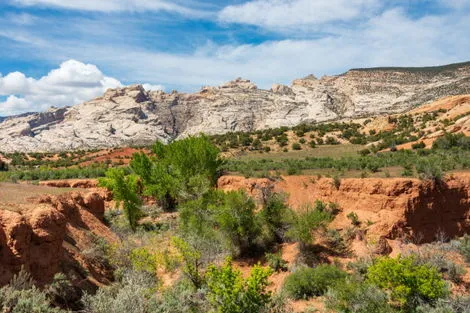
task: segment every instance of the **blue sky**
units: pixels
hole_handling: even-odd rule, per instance
[[[249,78],[261,88],[269,88],[274,83],[290,84],[292,80],[312,73],[318,76],[342,73],[350,68],[377,66],[414,66],[437,65],[470,60],[470,0],[227,0],[223,1],[177,0],[1,0],[0,8],[0,115],[43,110],[51,106],[72,105],[100,95],[107,88],[137,83],[143,83],[147,89],[177,90],[191,92],[205,85],[217,85],[237,77]]]

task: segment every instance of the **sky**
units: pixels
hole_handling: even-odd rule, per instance
[[[239,77],[250,79],[261,88],[269,89],[273,83],[289,84],[292,80],[312,74],[317,76],[339,74],[351,68],[385,66],[428,66],[470,61],[470,0],[204,0],[0,0],[0,116],[45,110],[52,106],[58,107],[80,103],[100,95],[107,89],[138,83],[151,90],[194,92],[207,85],[218,85]]]

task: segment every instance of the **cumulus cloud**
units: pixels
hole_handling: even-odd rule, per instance
[[[379,4],[379,0],[272,0],[254,0],[242,4],[229,6],[225,7],[219,14],[219,21],[230,23],[236,23],[249,24],[274,29],[296,27],[308,25],[316,25],[334,21],[347,21],[361,17],[368,16]]]
[[[7,115],[13,114],[16,112],[27,112],[30,108],[30,104],[25,99],[16,97],[17,96],[11,95],[3,102],[0,102],[0,113]]]
[[[313,73],[317,76],[328,74],[339,74],[352,67],[391,66],[423,66],[438,65],[468,60],[468,53],[470,46],[468,15],[459,15],[425,16],[417,19],[410,17],[403,9],[390,9],[362,23],[360,27],[352,29],[347,28],[339,29],[339,34],[315,39],[286,39],[267,41],[257,44],[241,44],[219,45],[213,42],[188,54],[177,54],[120,48],[110,56],[106,47],[91,46],[83,51],[88,53],[84,57],[98,64],[106,64],[131,77],[138,77],[139,80],[160,82],[167,87],[188,91],[194,91],[205,85],[217,85],[240,76],[250,79],[263,88],[269,88],[274,83],[290,83],[293,79]]]
[[[165,89],[164,86],[160,85],[147,84],[143,84],[144,89],[148,90],[149,91],[163,91]]]
[[[64,0],[11,0],[12,3],[21,6],[32,6],[53,7],[72,10],[107,12],[140,11],[167,11],[190,16],[199,17],[206,16],[208,12],[188,7],[177,3],[179,1],[153,0]]]
[[[50,106],[56,106],[56,107],[76,104],[90,99],[100,95],[107,89],[122,86],[119,81],[111,77],[105,76],[95,65],[82,63],[74,60],[69,60],[61,64],[60,67],[51,71],[45,76],[39,79],[35,79],[30,77],[26,77],[23,73],[15,72],[10,73],[4,77],[0,76],[0,96],[8,96],[6,101],[0,103],[0,115],[9,115],[27,111],[34,111],[43,110]]]

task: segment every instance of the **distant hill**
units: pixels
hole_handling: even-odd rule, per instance
[[[351,69],[351,71],[382,71],[403,72],[418,73],[435,72],[433,73],[448,71],[453,71],[470,66],[470,62],[460,62],[462,63],[457,63],[446,65],[439,66],[423,67],[381,67],[363,68],[359,68]]]
[[[148,144],[158,140],[167,142],[188,135],[201,133],[214,134],[242,131],[253,131],[262,129],[350,118],[356,118],[403,112],[446,96],[470,94],[470,62],[435,67],[409,68],[380,68],[351,70],[341,75],[323,77],[319,79],[312,75],[296,80],[289,86],[276,84],[269,90],[258,89],[251,81],[240,78],[217,87],[205,87],[196,93],[188,94],[175,92],[147,91],[140,85],[108,90],[103,96],[75,106],[63,108],[54,108],[42,113],[29,113],[0,121],[0,151],[6,152],[21,151],[58,151]]]

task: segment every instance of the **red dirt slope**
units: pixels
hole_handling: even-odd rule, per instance
[[[266,179],[246,179],[242,177],[226,176],[219,178],[218,187],[224,190],[244,189],[253,195],[260,198],[262,188],[273,188],[276,192],[288,192],[290,205],[296,209],[307,203],[312,203],[317,199],[328,202],[336,202],[342,210],[333,223],[334,228],[343,228],[349,226],[350,222],[346,216],[351,212],[355,212],[362,223],[370,224],[367,231],[367,236],[372,236],[376,238],[385,237],[389,239],[404,237],[419,238],[424,241],[433,241],[437,233],[442,232],[449,236],[462,235],[470,230],[470,174],[466,173],[454,174],[446,180],[438,184],[407,178],[383,179],[377,178],[355,179],[342,179],[338,190],[333,184],[332,178],[319,178],[312,176],[288,176],[277,182]]]

